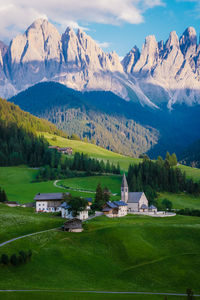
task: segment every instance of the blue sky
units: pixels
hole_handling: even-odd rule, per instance
[[[58,29],[62,34],[68,25],[75,29],[81,27],[103,47],[104,51],[109,52],[115,50],[119,56],[123,56],[135,45],[141,48],[147,35],[155,34],[157,41],[162,40],[166,41],[169,35],[170,31],[175,30],[179,37],[187,27],[192,26],[196,29],[198,37],[200,32],[200,0],[34,0],[30,1],[24,0],[0,0],[0,39],[8,43],[17,34],[24,31],[32,22],[38,18],[46,18],[57,26]]]
[[[192,26],[196,29],[197,35],[198,37],[200,33],[200,12],[197,6],[197,2],[189,1],[187,2],[183,1],[169,0],[167,1],[162,1],[166,4],[163,6],[155,7],[149,10],[144,13],[144,22],[137,24],[132,24],[124,23],[119,26],[108,25],[98,24],[90,24],[89,28],[92,30],[88,33],[97,40],[109,42],[110,46],[104,50],[109,51],[115,50],[120,56],[124,56],[135,44],[141,49],[145,39],[146,35],[155,35],[157,41],[164,40],[165,42],[168,38],[170,32],[175,30],[180,37],[187,27]]]

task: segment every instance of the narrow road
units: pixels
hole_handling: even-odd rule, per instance
[[[38,234],[43,233],[54,230],[59,229],[57,228],[52,228],[54,229],[50,229],[38,232],[28,234],[18,237],[11,239],[0,244],[0,248],[1,247],[12,242],[17,240],[20,239],[30,236],[32,236]]]
[[[181,293],[168,293],[162,292],[164,293],[154,292],[133,292],[123,291],[125,292],[119,291],[82,291],[58,290],[43,290],[41,289],[35,290],[29,289],[31,290],[20,290],[12,289],[14,290],[8,289],[6,290],[0,290],[0,292],[43,292],[62,293],[85,293],[104,294],[128,294],[153,295],[173,296],[187,296],[187,294]],[[193,296],[196,297],[200,297],[199,293]]]
[[[59,186],[57,183],[61,180],[55,180],[53,183],[53,184],[55,187],[68,190],[68,189],[74,191],[82,192],[84,193],[88,193],[95,194],[95,191],[84,190],[80,189],[77,188],[77,189],[71,187],[67,188],[63,186]],[[110,195],[115,196],[118,195],[116,194],[118,193],[114,193]]]

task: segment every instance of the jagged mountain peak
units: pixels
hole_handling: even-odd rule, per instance
[[[45,19],[38,19],[30,25],[24,34],[17,35],[11,42],[8,48],[0,43],[0,96],[5,97],[30,86],[42,81],[54,81],[62,83],[71,88],[84,91],[87,90],[108,90],[113,92],[127,100],[134,100],[152,107],[159,106],[160,102],[166,102],[167,107],[172,107],[172,104],[179,102],[189,104],[198,103],[200,98],[200,45],[197,46],[197,36],[194,27],[188,27],[179,39],[175,31],[171,32],[166,42],[161,41],[157,42],[156,37],[152,35],[147,36],[141,51],[135,46],[131,49],[121,62],[116,52],[109,53],[105,53],[101,48],[96,41],[81,29],[76,32],[68,26],[62,36],[58,31],[55,26]]]

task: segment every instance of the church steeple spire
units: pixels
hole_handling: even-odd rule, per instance
[[[128,190],[128,186],[125,174],[123,174],[122,182],[121,187],[121,200],[125,202],[126,204],[128,201],[128,194],[129,194]]]

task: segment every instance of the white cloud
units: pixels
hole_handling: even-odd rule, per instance
[[[100,42],[96,40],[95,41],[98,45],[100,48],[109,48],[111,45],[111,43],[107,42]]]
[[[24,31],[36,18],[47,18],[57,24],[57,25],[62,31],[69,25],[74,28],[78,28],[80,22],[88,23],[92,22],[118,25],[122,23],[138,24],[144,21],[143,15],[146,10],[157,6],[163,5],[163,0],[87,0],[34,0],[30,1],[24,0],[7,0],[5,5],[5,0],[0,0],[0,39],[8,39],[14,36],[21,31]]]

